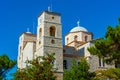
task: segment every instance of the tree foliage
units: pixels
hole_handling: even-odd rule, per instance
[[[97,76],[96,77],[101,80],[102,78],[102,80],[105,79],[110,78],[108,79],[116,80],[120,80],[120,68],[110,68],[112,69],[104,70],[97,70],[96,72]]]
[[[14,67],[15,64],[16,66],[16,61],[14,60],[10,60],[8,56],[4,54],[0,56],[0,79],[5,79],[6,78],[6,74],[10,69]]]
[[[53,69],[53,66],[52,61],[56,58],[52,57],[55,55],[53,54],[48,54],[45,56],[38,57],[30,61],[27,62],[30,64],[30,65],[24,69],[20,69],[13,75],[15,76],[14,80],[55,80],[56,78],[56,77],[54,74],[55,71],[51,69]]]
[[[116,64],[120,64],[120,24],[115,27],[109,26],[108,25],[107,31],[104,38],[99,39],[94,41],[94,46],[93,46],[89,48],[88,49],[88,50],[91,54],[96,55],[103,59],[107,64],[108,62],[108,64],[113,62],[113,60]],[[120,19],[119,20],[120,22]]]
[[[88,71],[89,70],[89,66],[86,60],[85,59],[81,59],[80,63],[78,65],[75,60],[73,60],[72,65],[70,69],[65,71],[64,74],[64,80],[96,80],[94,78],[95,74]]]

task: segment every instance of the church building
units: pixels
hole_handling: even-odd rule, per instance
[[[18,68],[20,69],[24,68],[29,65],[25,62],[28,60],[31,60],[36,57],[39,56],[43,56],[47,54],[45,53],[55,53],[54,69],[55,67],[57,70],[57,75],[59,76],[57,80],[62,80],[63,76],[64,69],[68,69],[71,67],[72,61],[74,58],[78,63],[80,62],[80,58],[86,58],[86,59],[90,66],[90,71],[94,71],[98,69],[105,69],[110,68],[115,66],[113,65],[108,65],[106,64],[100,59],[96,56],[92,55],[88,52],[87,48],[91,46],[94,46],[93,39],[93,34],[90,32],[85,28],[81,26],[79,21],[77,22],[76,27],[73,27],[65,36],[65,44],[63,47],[62,38],[62,30],[61,15],[60,13],[48,11],[43,11],[38,17],[37,34],[33,34],[30,32],[25,32],[20,35],[19,40],[18,57]]]

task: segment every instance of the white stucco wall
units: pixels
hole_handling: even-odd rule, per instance
[[[82,32],[77,32],[75,33],[70,33],[65,36],[65,45],[66,45],[72,42],[73,40],[74,42],[74,36],[77,35],[78,36],[77,40],[78,38],[78,41],[82,41],[82,34],[81,36]],[[67,38],[69,38],[68,42],[67,39]],[[73,46],[74,46],[74,45],[73,44]]]
[[[23,54],[23,62],[22,67],[25,68],[26,66],[26,61],[28,60],[32,60],[33,58],[34,50],[33,52],[34,43],[32,42],[27,42],[27,43],[24,49]]]
[[[87,36],[87,41],[91,41],[92,39],[92,33],[80,31],[78,32],[72,32],[68,33],[65,37],[65,45],[69,45],[68,44],[70,45],[69,43],[73,42],[74,40],[75,42],[74,37],[77,36],[77,41],[80,41],[85,42],[85,36]],[[71,45],[72,46],[75,46],[73,45],[75,44]],[[69,40],[67,40],[68,37]]]

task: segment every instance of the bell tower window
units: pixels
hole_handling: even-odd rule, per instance
[[[41,37],[42,33],[42,28],[40,28],[39,33],[39,37]]]
[[[50,36],[54,36],[55,38],[55,28],[56,27],[52,26],[50,28]]]

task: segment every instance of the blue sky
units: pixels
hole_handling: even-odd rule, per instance
[[[48,6],[50,6],[52,2],[52,9],[55,12],[61,13],[62,21],[62,25],[63,33],[62,31],[63,38],[73,27],[77,26],[77,21],[80,20],[80,25],[86,28],[89,32],[93,32],[95,38],[103,37],[106,31],[108,25],[115,26],[118,24],[118,18],[120,15],[120,0],[0,0],[0,41],[0,55],[4,53],[8,55],[11,59],[17,59],[17,55],[18,47],[19,36],[24,32],[26,32],[28,27],[29,27],[31,32],[33,32],[33,25],[34,27],[34,33],[36,33],[37,25],[37,18],[40,13],[45,10],[47,10]]]

